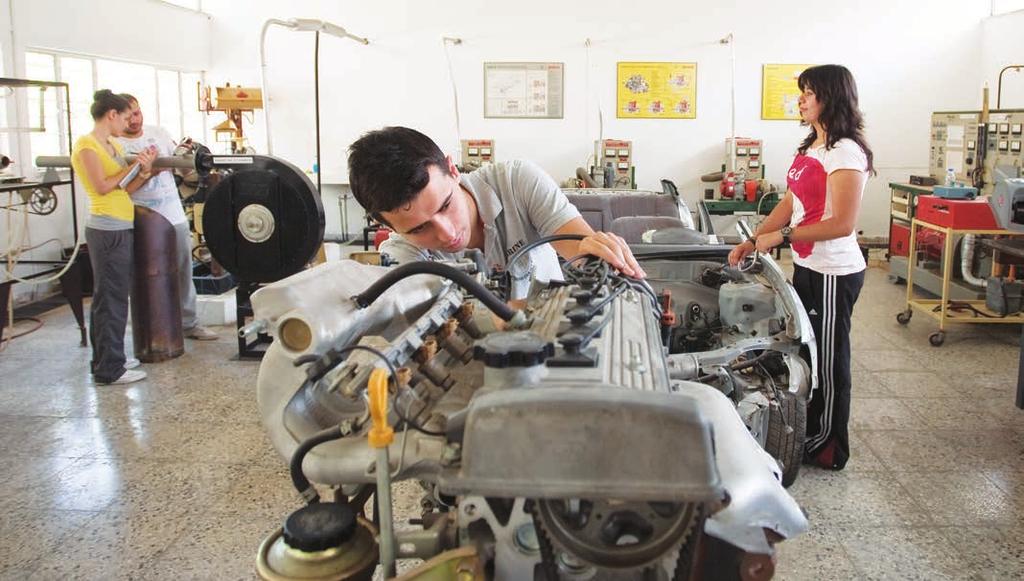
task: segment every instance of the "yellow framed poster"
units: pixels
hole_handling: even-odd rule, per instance
[[[697,64],[693,62],[618,62],[617,67],[617,118],[675,119],[696,119],[696,94]]]
[[[797,79],[802,72],[813,65],[809,64],[764,64],[762,71],[762,85],[761,116],[762,120],[800,120],[798,100],[800,95],[800,91],[797,84]]]

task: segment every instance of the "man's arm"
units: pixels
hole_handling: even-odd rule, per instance
[[[582,241],[566,240],[550,243],[559,255],[566,259],[571,258],[584,254],[590,254],[598,257],[608,262],[614,267],[628,276],[639,278],[645,278],[646,274],[636,260],[624,239],[614,234],[602,232],[595,232],[582,217],[576,217],[571,220],[556,230],[554,234],[578,234],[586,236]]]
[[[531,162],[521,161],[514,166],[513,180],[517,187],[519,197],[525,204],[530,220],[541,235],[578,234],[587,237],[581,241],[561,241],[552,244],[558,254],[566,259],[583,254],[591,254],[605,260],[628,276],[640,278],[646,277],[625,241],[617,235],[594,231],[579,214],[578,210],[569,203],[567,197],[548,174]]]

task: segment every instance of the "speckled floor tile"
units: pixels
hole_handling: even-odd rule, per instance
[[[129,511],[137,513],[165,511],[167,507],[214,506],[224,495],[230,484],[228,467],[181,462],[97,459],[83,459],[53,479],[40,483],[34,487],[15,491],[9,499],[30,507],[87,510]]]
[[[244,464],[263,454],[270,444],[264,430],[257,421],[251,420],[244,424],[224,424],[212,426],[201,422],[146,422],[120,421],[106,427],[105,446],[91,455],[97,458],[107,458],[183,460],[229,464]]]
[[[140,577],[149,562],[153,560],[184,533],[188,524],[184,519],[182,510],[169,506],[164,511],[144,513],[103,512],[83,527],[63,537],[60,542],[59,556],[44,556],[34,563],[34,572],[29,579],[130,579]]]
[[[44,555],[58,551],[63,539],[74,533],[83,526],[87,526],[98,514],[94,512],[47,510],[31,510],[22,508],[2,511],[0,515],[0,536],[3,540],[0,544],[0,579],[15,579],[33,568],[37,559]]]
[[[916,401],[925,398],[931,399],[936,398],[962,398],[963,394],[952,386],[944,377],[936,373],[928,371],[883,371],[876,373],[877,380],[892,393],[892,397],[899,398],[908,398]]]
[[[852,562],[842,546],[834,527],[821,523],[812,523],[810,531],[796,538],[782,542],[777,545],[777,564],[774,579],[781,581],[813,581],[847,579],[856,579],[856,571]]]
[[[879,431],[862,431],[861,435],[885,466],[890,470],[941,470],[952,471],[963,467],[964,458],[942,441],[942,434],[932,430],[883,430]]]
[[[1012,527],[995,527],[955,526],[938,529],[953,545],[960,559],[967,563],[967,568],[972,574],[971,578],[980,581],[998,581],[1024,578],[1024,528],[1020,525]]]
[[[73,458],[90,457],[102,452],[108,445],[109,431],[103,420],[95,418],[62,418],[23,416],[6,416],[0,423],[0,453],[17,456],[30,454],[45,457],[69,457]]]
[[[927,511],[934,524],[941,525],[1010,525],[1024,521],[1024,499],[1010,497],[982,473],[949,472],[894,472],[894,476],[916,503]]]
[[[796,483],[790,489],[797,500],[806,511],[811,522],[825,522],[836,527],[899,525],[919,525],[930,524],[928,516],[902,490],[897,480],[890,475],[882,473],[835,472],[804,466]]]
[[[878,472],[887,470],[885,466],[873,451],[861,435],[860,431],[854,428],[850,430],[850,448],[851,456],[844,468],[844,472]]]
[[[255,559],[259,545],[279,524],[248,520],[235,515],[225,515],[205,513],[191,513],[183,518],[185,532],[156,559],[149,563],[139,578],[148,580],[183,579],[216,579],[220,580],[239,579],[251,580],[255,578]]]
[[[1023,466],[1008,468],[998,468],[981,471],[981,473],[992,482],[1001,490],[1012,498],[1017,499],[1024,499],[1024,464]]]
[[[853,370],[851,377],[851,398],[855,399],[872,398],[894,398],[892,390],[880,381],[877,374],[861,368]]]
[[[910,353],[900,350],[886,351],[852,352],[852,359],[856,362],[864,369],[874,372],[902,370],[911,371],[918,369],[918,364]]]
[[[980,430],[991,429],[998,425],[997,418],[975,402],[966,401],[962,398],[956,399],[924,399],[912,402],[913,410],[925,423],[929,428],[941,430]]]
[[[965,569],[968,564],[959,558],[952,545],[935,527],[881,527],[877,528],[858,528],[842,529],[838,531],[841,543],[859,573],[858,578],[870,580],[914,581],[959,580],[970,577]]]
[[[850,426],[856,429],[867,430],[904,429],[920,429],[928,426],[913,410],[910,403],[899,399],[869,399],[856,399],[851,401]]]

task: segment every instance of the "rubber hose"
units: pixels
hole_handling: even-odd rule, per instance
[[[317,492],[303,472],[302,466],[304,458],[315,447],[326,442],[340,439],[344,436],[339,425],[318,432],[302,442],[296,449],[292,456],[290,463],[290,475],[294,486],[303,498],[307,500],[308,505],[319,502],[320,498]]]
[[[361,293],[353,297],[359,308],[366,308],[391,287],[403,279],[420,274],[430,274],[448,279],[467,291],[479,300],[496,315],[505,321],[509,321],[516,315],[516,311],[503,302],[468,274],[462,271],[441,263],[418,261],[396,267]]]

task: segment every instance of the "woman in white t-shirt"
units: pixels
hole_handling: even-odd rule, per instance
[[[818,385],[808,405],[807,435],[805,447],[805,463],[840,471],[850,457],[848,430],[851,382],[849,337],[852,311],[864,281],[865,261],[857,242],[855,228],[866,181],[873,168],[873,155],[863,136],[863,118],[859,109],[855,82],[849,70],[839,64],[810,67],[799,76],[798,85],[802,93],[799,100],[802,123],[813,129],[800,145],[787,177],[788,191],[782,200],[757,229],[753,237],[737,246],[729,255],[730,264],[736,264],[751,251],[767,252],[785,242],[791,245],[794,264],[793,284],[807,311],[815,331],[818,354]]]

